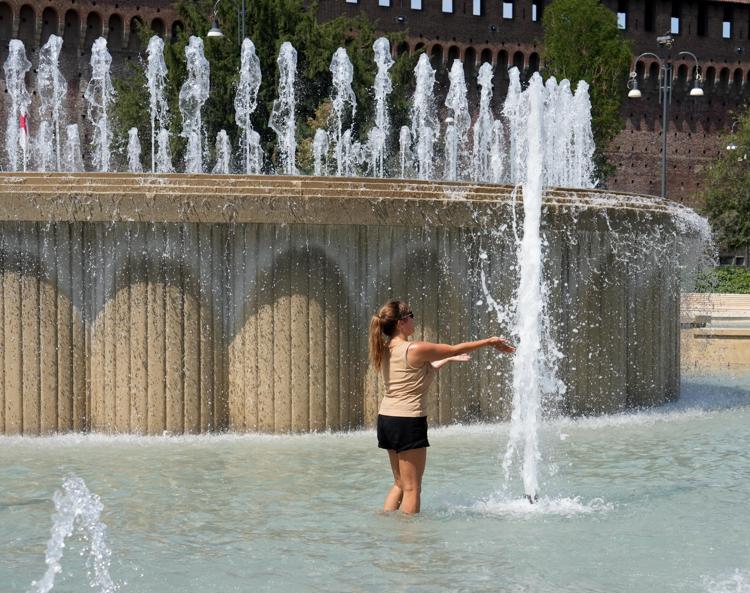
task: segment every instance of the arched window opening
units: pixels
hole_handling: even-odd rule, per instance
[[[48,41],[50,35],[54,34],[58,35],[58,15],[54,8],[48,7],[44,9],[42,16],[42,27],[41,31],[40,44],[43,45]]]
[[[140,17],[136,16],[130,20],[128,43],[128,50],[132,51],[136,51],[140,49],[142,45],[140,36],[143,26],[143,22]]]
[[[172,24],[171,29],[171,37],[172,41],[176,40],[184,29],[184,26],[182,22],[176,19]]]
[[[513,66],[516,67],[522,74],[524,67],[524,54],[520,51],[514,52],[513,61]]]
[[[19,14],[18,37],[20,39],[28,46],[33,44],[36,37],[36,15],[34,9],[29,5],[23,5],[20,10]]]
[[[159,18],[154,18],[151,23],[151,30],[158,36],[163,38],[165,33],[165,25],[163,21]]]
[[[68,10],[65,15],[64,21],[63,42],[63,51],[77,51],[80,45],[81,37],[80,15],[74,10]]]
[[[460,58],[460,49],[456,46],[452,46],[449,48],[446,65],[449,70],[452,67],[453,61]]]
[[[108,26],[108,48],[111,50],[120,50],[123,48],[124,26],[123,20],[121,16],[117,14],[110,15]]]
[[[529,57],[529,62],[528,71],[529,75],[539,71],[540,63],[540,59],[538,53],[532,53]]]
[[[436,69],[442,65],[443,61],[443,47],[439,44],[434,44],[430,51],[430,59],[432,67]]]
[[[84,48],[89,51],[94,41],[102,36],[102,18],[98,13],[90,12],[87,17],[86,35],[84,43]]]
[[[404,41],[399,44],[397,48],[397,56],[399,57],[403,55],[408,55],[410,51],[410,47],[408,43]]]
[[[485,48],[481,53],[481,57],[480,60],[481,64],[488,63],[492,64],[492,52],[489,48]]]
[[[12,38],[13,33],[12,29],[13,25],[13,16],[11,8],[8,3],[2,2],[0,5],[0,40],[8,40]]]

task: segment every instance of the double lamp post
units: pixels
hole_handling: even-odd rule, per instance
[[[641,98],[642,94],[638,86],[637,71],[637,65],[643,58],[650,57],[655,59],[659,66],[659,101],[662,106],[662,120],[661,124],[662,132],[661,177],[661,198],[667,198],[667,140],[669,121],[669,107],[672,95],[673,70],[671,50],[674,43],[674,37],[670,34],[657,36],[657,44],[661,49],[661,56],[651,52],[644,52],[635,58],[627,86],[629,87],[628,97],[634,99]],[[694,84],[689,93],[691,97],[702,97],[704,93],[701,84],[701,77],[698,59],[691,51],[680,51],[675,57],[689,56],[694,60],[693,78]]]

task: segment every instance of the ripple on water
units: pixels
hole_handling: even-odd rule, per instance
[[[715,580],[708,577],[703,578],[704,583],[707,593],[750,593],[750,572],[736,569],[734,573],[730,576],[721,577]]]

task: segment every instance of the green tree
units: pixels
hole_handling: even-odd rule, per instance
[[[340,18],[320,24],[316,19],[317,5],[314,1],[307,6],[302,0],[252,0],[246,16],[245,33],[254,42],[260,61],[263,78],[258,97],[258,106],[253,116],[253,126],[259,133],[267,155],[271,154],[276,144],[275,134],[268,126],[270,113],[277,94],[278,78],[277,55],[283,41],[290,41],[298,53],[297,117],[299,138],[302,143],[315,133],[309,122],[317,122],[316,113],[331,94],[330,62],[335,49],[344,46],[354,67],[353,88],[358,101],[355,123],[356,133],[362,138],[366,137],[365,123],[371,120],[373,100],[370,90],[376,70],[373,58],[372,45],[377,36],[371,23],[362,17],[352,19]],[[219,3],[217,10],[224,38],[204,38],[205,54],[211,66],[211,85],[210,96],[202,112],[209,146],[220,129],[226,129],[235,146],[238,138],[238,130],[234,118],[234,96],[239,75],[240,55],[238,0],[226,0]],[[185,144],[179,137],[181,121],[178,105],[179,90],[186,76],[184,49],[191,35],[204,37],[208,29],[213,2],[209,0],[178,0],[176,7],[184,24],[176,39],[165,43],[165,60],[169,69],[168,94],[171,115],[170,128],[173,139],[173,154],[178,164]],[[126,134],[129,127],[138,126],[142,138],[150,137],[148,118],[144,118],[145,92],[144,68],[140,64],[116,84],[119,95],[116,109],[117,127],[120,134]],[[396,72],[401,72],[404,64],[413,60],[409,55],[397,60]],[[404,34],[389,35],[392,44],[399,43]],[[404,86],[396,83],[394,88],[398,91]],[[144,44],[149,35],[147,30],[143,36]],[[394,117],[394,125],[402,123]],[[404,101],[396,100],[396,106]]]
[[[703,213],[709,218],[717,240],[721,246],[731,250],[746,248],[750,245],[750,110],[746,110],[737,120],[735,133],[731,134],[722,142],[722,146],[733,146],[734,150],[727,150],[707,169],[705,189],[699,197],[703,204]]]
[[[543,13],[544,43],[543,52],[546,76],[555,76],[558,80],[567,79],[573,84],[580,80],[589,82],[592,107],[592,126],[597,148],[595,158],[600,179],[606,178],[612,169],[604,155],[611,141],[623,127],[620,110],[625,92],[631,57],[630,45],[617,26],[616,15],[597,0],[555,0]]]

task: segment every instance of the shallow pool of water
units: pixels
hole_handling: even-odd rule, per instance
[[[750,376],[728,380],[694,379],[685,384],[680,403],[640,413],[546,423],[542,433],[543,465],[541,502],[532,506],[518,498],[522,490],[515,480],[504,492],[501,461],[508,433],[508,424],[462,426],[432,430],[421,515],[413,518],[378,512],[390,481],[386,455],[376,448],[373,431],[285,437],[228,435],[204,437],[143,438],[78,435],[50,438],[0,438],[0,592],[23,592],[45,572],[44,553],[51,526],[52,496],[67,475],[76,474],[102,499],[113,561],[110,571],[124,593],[286,592],[532,592],[750,592],[750,458]],[[54,592],[89,591],[81,542],[74,535],[66,549]]]

